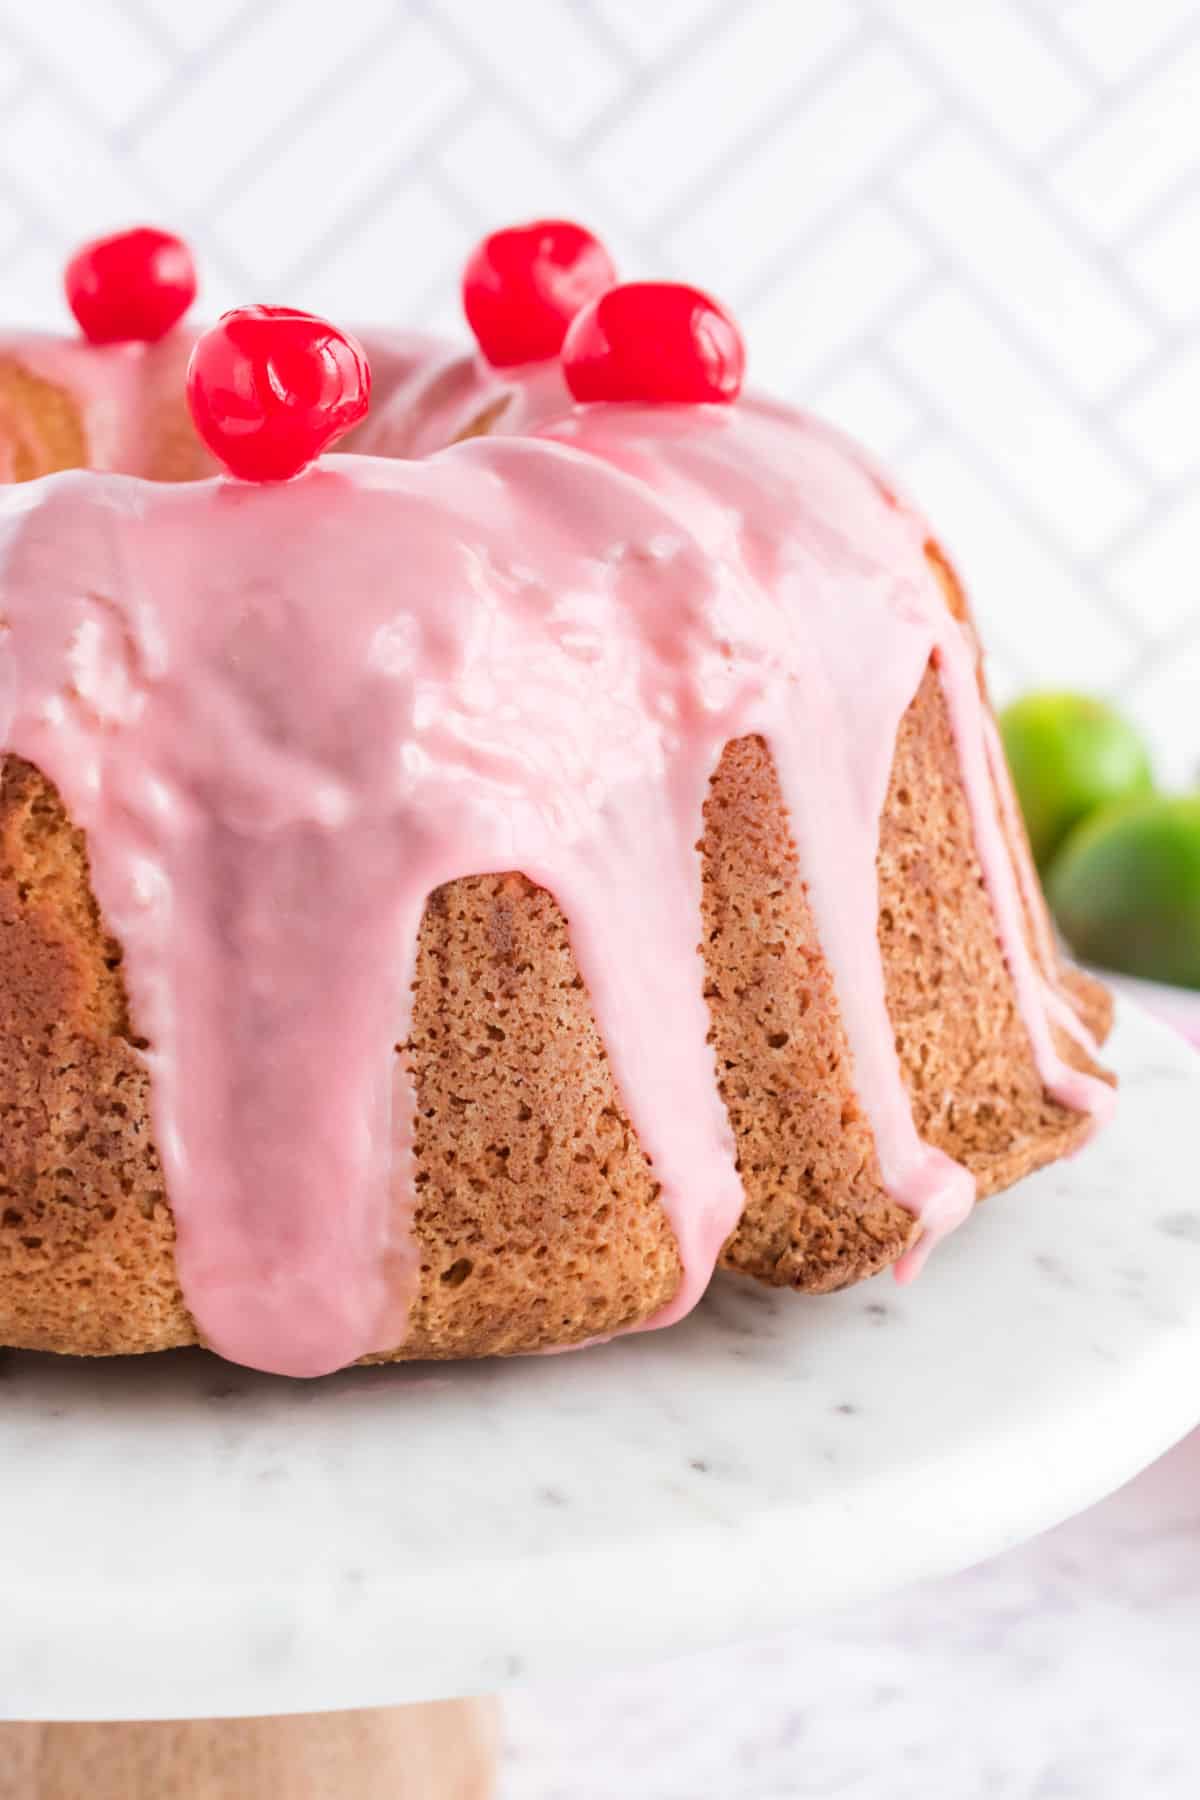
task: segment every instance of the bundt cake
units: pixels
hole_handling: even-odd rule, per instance
[[[395,333],[354,340],[310,316],[247,308],[196,339],[173,306],[144,309],[161,277],[146,233],[91,246],[75,262],[105,295],[107,328],[82,340],[0,337],[0,447],[12,485],[0,497],[0,1111],[0,1344],[90,1356],[205,1343],[233,1361],[312,1376],[359,1360],[501,1354],[558,1348],[679,1319],[702,1294],[715,1266],[818,1293],[895,1266],[906,1277],[975,1201],[1083,1144],[1113,1097],[1095,1056],[1109,1019],[1104,991],[1059,961],[1005,771],[963,591],[919,515],[852,444],[816,420],[739,393],[742,346],[729,316],[695,289],[616,282],[588,233],[545,222],[491,238],[472,261],[466,297],[482,350],[468,357]],[[348,426],[337,454],[302,465]]]

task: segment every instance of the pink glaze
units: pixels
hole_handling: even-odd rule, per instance
[[[481,357],[431,345],[429,355],[413,362],[382,400],[373,392],[372,412],[345,447],[359,453],[411,459],[430,455],[460,439],[476,434],[481,420],[488,419],[488,430],[508,436],[523,433],[562,415],[572,404],[558,360],[498,370]],[[374,377],[375,349],[367,339]]]
[[[1058,1057],[1022,926],[1020,891],[993,806],[984,721],[971,652],[927,565],[925,527],[825,428],[766,406],[559,409],[553,381],[499,377],[459,363],[397,382],[439,381],[443,439],[499,386],[513,395],[496,437],[471,439],[418,462],[339,456],[290,484],[258,488],[215,481],[172,487],[95,473],[54,476],[0,500],[4,744],[44,770],[87,835],[96,897],[124,947],[133,1012],[150,1044],[155,1130],[176,1217],[181,1283],[204,1336],[227,1358],[288,1374],[315,1375],[401,1341],[412,1281],[411,1093],[403,1059],[419,920],[431,889],[461,875],[520,869],[561,902],[618,1087],[659,1182],[685,1265],[680,1293],[650,1324],[676,1320],[698,1299],[743,1204],[730,1131],[716,1087],[698,941],[702,803],[728,740],[761,732],[773,754],[887,1188],[922,1224],[903,1277],[973,1204],[970,1174],[918,1138],[895,1052],[877,941],[877,831],[900,721],[932,656],[943,680],[1000,938],[1043,1081],[1066,1105],[1100,1113],[1109,1091]]]
[[[148,474],[147,458],[153,453],[155,434],[147,425],[161,409],[179,408],[187,359],[195,334],[181,326],[156,343],[124,343],[99,346],[42,333],[5,333],[0,340],[0,364],[14,364],[41,380],[66,391],[80,412],[91,466],[97,470]],[[25,412],[16,421],[7,419],[0,401],[0,481],[12,480],[11,447],[25,434],[28,421]]]
[[[8,363],[67,393],[79,412],[92,470],[149,476],[159,440],[153,422],[169,426],[173,419],[189,431],[184,396],[186,365],[200,327],[183,324],[156,343],[124,343],[100,346],[35,331],[0,334],[0,370]],[[446,358],[444,348],[428,335],[412,332],[378,330],[356,333],[367,349],[371,365],[375,411],[386,415],[393,395],[412,381],[416,371]],[[26,410],[10,420],[0,395],[0,484],[13,480],[12,449],[30,428]],[[197,472],[217,474],[219,465],[196,440]],[[345,449],[362,448],[362,433],[375,422],[371,419],[342,444]]]
[[[1037,878],[1008,764],[995,720],[985,712],[984,721],[987,756],[1026,915],[1030,923],[1042,987],[1043,1001],[1050,1020],[1091,1057],[1099,1056],[1100,1046],[1058,981],[1059,958],[1049,913]]]

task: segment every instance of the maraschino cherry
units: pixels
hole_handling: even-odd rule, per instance
[[[368,412],[371,374],[364,350],[352,336],[314,314],[285,307],[251,306],[228,312],[196,341],[188,367],[187,392],[193,420],[201,438],[232,475],[251,481],[280,481],[297,475]]]
[[[586,229],[564,220],[543,220],[494,232],[479,244],[467,262],[461,289],[466,317],[484,355],[493,366],[505,367],[557,356],[569,324],[583,306],[616,281],[615,269],[603,245]]]
[[[67,301],[87,339],[98,345],[124,341],[154,341],[165,335],[187,311],[196,295],[196,274],[190,251],[181,238],[156,228],[140,227],[85,243],[69,262],[64,275]]]
[[[563,372],[570,392],[578,401],[699,402],[730,402],[738,398],[744,374],[745,354],[741,333],[730,315],[713,298],[688,285],[660,282],[634,282],[613,287],[584,306],[570,325],[562,349]]]

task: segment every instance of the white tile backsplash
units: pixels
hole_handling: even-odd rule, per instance
[[[706,191],[704,201],[686,214],[668,239],[672,256],[680,266],[713,271],[714,281],[728,265],[728,246],[735,241],[739,248],[737,264],[724,275],[724,288],[733,297],[736,284],[750,285],[785,255],[801,275],[809,258],[799,248],[806,235],[822,227],[834,227],[870,184],[878,179],[914,132],[935,114],[936,98],[897,51],[886,43],[873,44],[822,83],[803,104],[789,110],[776,126],[722,172]]]
[[[354,57],[402,25],[390,0],[343,0],[334,8],[325,0],[288,0],[287,6],[266,3],[253,9],[223,55],[184,68],[168,103],[132,146],[136,162],[172,190],[191,216],[211,216],[211,208],[240,190],[243,174],[287,155],[292,139],[370,65],[354,63]],[[330,136],[328,180],[337,180],[337,144]],[[119,11],[119,0],[100,0],[104,10]]]
[[[1123,435],[1158,481],[1169,482],[1200,473],[1200,337],[1192,337],[1155,369],[1154,375],[1140,385],[1117,417]]]
[[[1135,6],[1128,0],[1074,0],[1060,9],[1063,42],[1072,46],[1081,60],[1105,82],[1119,87],[1148,59],[1176,40],[1194,35],[1196,13],[1194,0],[1139,0]]]
[[[474,69],[482,66],[488,80],[495,80],[520,97],[523,107],[556,141],[571,143],[619,101],[628,79],[623,61],[572,7],[557,0],[522,0],[517,8],[504,4],[479,4],[479,0],[438,0],[438,14],[453,32],[460,51]]]
[[[809,252],[803,263],[790,265],[756,302],[743,305],[741,312],[750,347],[752,375],[775,381],[790,396],[804,394],[808,381],[873,334],[892,314],[897,300],[927,272],[928,262],[921,245],[894,214],[878,203],[860,206],[842,218]]]
[[[397,161],[422,146],[440,123],[470,92],[469,78],[455,57],[421,21],[399,29],[366,60],[354,83],[336,87],[325,107],[300,121],[289,135],[287,156],[267,159],[221,211],[219,230],[254,279],[276,280],[310,258],[313,249],[344,235],[346,217],[376,196],[385,205]],[[411,98],[398,107],[396,95],[411,88]]]
[[[1121,600],[1128,616],[1143,625],[1155,643],[1175,639],[1195,623],[1200,596],[1200,510],[1190,492],[1155,515],[1154,520],[1119,549],[1106,570],[1112,590]],[[1200,769],[1200,736],[1193,738],[1196,764]]]
[[[1039,27],[1037,10],[1004,0],[978,0],[972,4],[952,0],[887,0],[881,9],[913,51],[941,75],[954,105],[964,104],[979,126],[987,126],[1017,155],[1031,158],[1090,115],[1090,96],[1086,84]]]
[[[931,237],[972,287],[1000,300],[1013,329],[1051,361],[1082,398],[1099,398],[1133,373],[1155,350],[1155,332],[1104,269],[1100,269],[1077,243],[1069,222],[1054,216],[1036,189],[990,154],[963,123],[947,127],[912,160],[897,188]],[[964,191],[973,195],[970,207],[960,204]]]
[[[641,82],[584,159],[584,167],[602,183],[613,201],[641,225],[650,225],[686,205],[689,215],[702,210],[713,182],[730,163],[758,140],[767,119],[788,119],[790,99],[833,50],[843,45],[856,24],[854,9],[840,0],[806,0],[802,8],[786,0],[751,0],[715,10],[711,29],[696,51],[679,61],[668,55],[650,83]],[[781,210],[786,211],[785,189],[778,194]]]
[[[1169,201],[1181,182],[1193,180],[1200,169],[1200,133],[1197,129],[1196,100],[1200,87],[1200,28],[1191,40],[1142,81],[1132,77],[1117,96],[1098,95],[1078,141],[1052,175],[1052,187],[1097,243],[1119,243],[1153,207]]]
[[[1143,498],[1134,474],[1105,442],[1031,344],[1019,338],[997,314],[994,295],[979,299],[964,286],[946,283],[899,321],[890,340],[896,357],[913,381],[930,392],[941,414],[992,475],[1072,557],[1098,553],[1111,533],[1133,522]],[[1041,629],[1040,609],[1029,616],[1030,629]],[[1071,480],[1063,480],[1063,469],[1072,469]]]
[[[79,0],[37,0],[36,4],[11,8],[14,35],[35,59],[46,61],[81,112],[96,117],[104,126],[117,128],[146,105],[170,77],[172,61],[140,24],[133,10],[79,4]],[[63,48],[70,45],[71,57],[63,57]]]

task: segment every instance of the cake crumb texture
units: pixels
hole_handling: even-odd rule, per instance
[[[0,357],[0,444],[8,463],[2,479],[20,483],[65,469],[86,467],[89,460],[89,446],[79,407],[68,391],[36,375],[19,361]]]
[[[390,1356],[445,1357],[501,1354],[583,1342],[649,1319],[676,1293],[681,1266],[654,1177],[615,1085],[557,901],[519,874],[458,879],[432,894],[421,927],[410,1038],[398,1049],[415,1085],[415,1219],[421,1273],[405,1340]],[[149,1080],[126,999],[119,946],[105,930],[89,886],[85,843],[40,772],[9,755],[0,778],[0,1073],[5,1126],[0,1154],[0,1343],[87,1355],[157,1350],[198,1341],[175,1275],[173,1222],[151,1134]],[[816,1293],[844,1286],[894,1262],[915,1237],[915,1219],[885,1193],[871,1132],[855,1098],[852,1064],[829,971],[821,954],[771,760],[763,741],[747,737],[725,748],[705,809],[701,950],[718,1078],[735,1136],[747,1208],[722,1257],[726,1268]],[[985,1195],[1076,1146],[1091,1123],[1045,1097],[996,940],[939,685],[930,669],[902,724],[879,844],[879,939],[897,1047],[919,1134],[971,1167]],[[1082,1009],[1104,1024],[1096,983],[1071,976]],[[1062,1041],[1077,1066],[1095,1066],[1073,1043]]]

